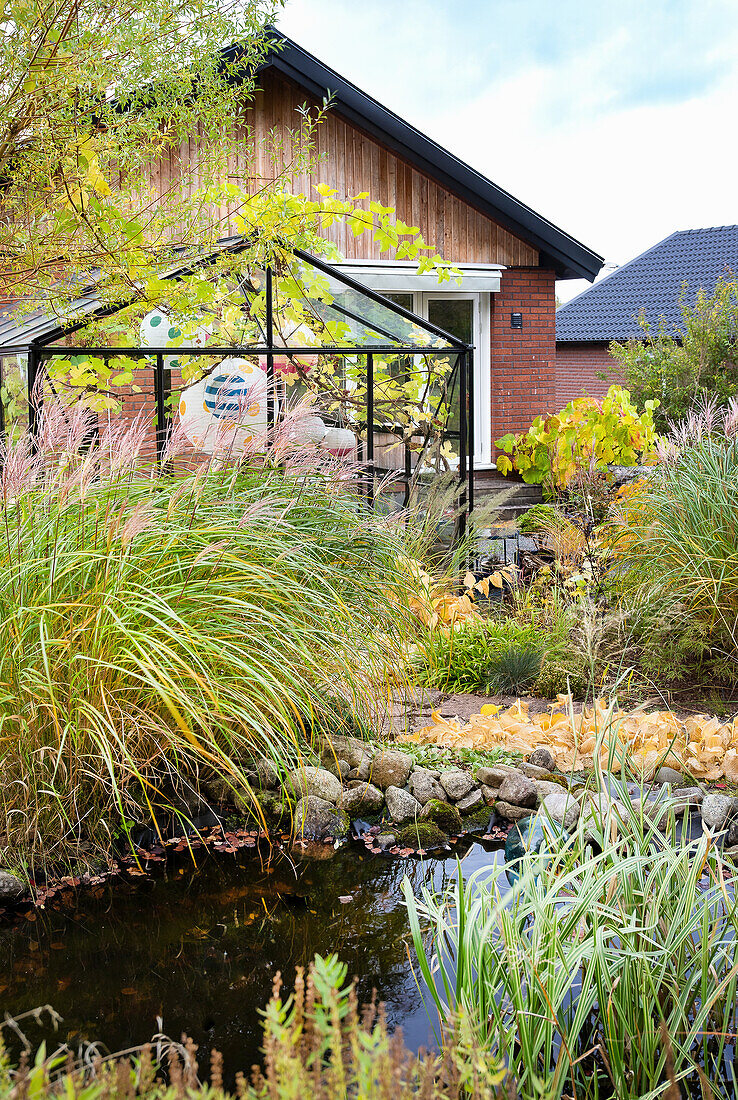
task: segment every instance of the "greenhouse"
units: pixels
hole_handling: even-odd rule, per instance
[[[274,250],[263,267],[238,261],[247,249],[243,238],[229,238],[209,257],[185,260],[161,276],[172,285],[171,304],[148,310],[141,294],[104,302],[92,286],[53,316],[41,310],[11,312],[0,322],[1,430],[9,435],[28,429],[33,439],[45,401],[82,402],[97,413],[98,430],[116,417],[138,418],[147,431],[146,451],[158,463],[171,458],[171,442],[176,433],[178,460],[202,461],[203,456],[247,455],[299,409],[299,442],[324,450],[354,466],[361,493],[370,504],[389,511],[421,499],[439,479],[459,482],[459,511],[456,533],[461,533],[473,502],[473,348],[316,257],[299,250]],[[193,311],[191,292],[184,307],[178,299],[196,282],[202,307]]]

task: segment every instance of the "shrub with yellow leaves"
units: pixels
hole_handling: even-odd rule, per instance
[[[476,749],[501,748],[526,755],[542,744],[550,749],[561,771],[592,769],[597,755],[603,768],[619,773],[624,766],[648,780],[664,761],[698,779],[715,780],[724,776],[738,783],[738,718],[722,723],[714,716],[699,713],[682,720],[669,711],[624,711],[600,698],[575,715],[570,696],[560,695],[545,713],[530,715],[528,702],[519,699],[506,710],[495,704],[485,705],[465,723],[457,718],[447,719],[434,710],[431,724],[404,739],[418,743]]]
[[[409,597],[410,608],[423,625],[432,630],[438,629],[446,632],[457,630],[471,621],[478,621],[481,617],[475,602],[480,594],[489,598],[491,588],[502,590],[504,583],[512,584],[513,574],[510,568],[500,569],[478,580],[470,570],[463,579],[463,593],[454,590],[458,586],[448,579],[434,579],[420,561],[407,557],[400,557],[398,561],[398,568],[410,581],[412,590]]]

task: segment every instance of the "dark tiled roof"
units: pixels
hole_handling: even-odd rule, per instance
[[[686,282],[686,300],[693,301],[700,287],[711,294],[720,275],[738,274],[738,225],[676,232],[594,284],[562,307],[556,312],[556,336],[560,342],[594,342],[615,340],[642,335],[636,318],[642,309],[648,321],[655,326],[662,315],[671,330],[681,328],[680,295]]]

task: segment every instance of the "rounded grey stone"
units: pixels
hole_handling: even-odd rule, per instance
[[[465,796],[456,803],[457,810],[462,814],[469,814],[484,806],[484,800],[481,789],[475,788],[469,794]]]
[[[353,779],[355,772],[355,778],[364,781],[369,779],[372,768],[372,762],[373,758],[368,754],[365,754],[361,759],[356,767],[349,773]]]
[[[521,764],[519,769],[522,774],[533,779],[542,779],[549,775],[552,770],[543,767],[535,765],[529,762],[525,762]]]
[[[342,788],[340,780],[325,768],[309,766],[302,768],[296,769],[289,773],[288,780],[289,784],[295,791],[303,795],[312,795],[334,804],[340,799]]]
[[[499,764],[491,767],[483,766],[478,768],[476,772],[476,778],[478,782],[486,786],[494,788],[499,788],[505,777],[510,774],[520,774],[519,770],[511,766]]]
[[[547,795],[542,804],[543,811],[553,820],[560,824],[568,831],[572,830],[578,821],[580,813],[579,803],[565,791],[560,790]]]
[[[565,789],[560,785],[552,781],[534,779],[538,801],[540,805],[548,795],[561,792]]]
[[[528,763],[533,766],[539,767],[550,773],[555,770],[555,758],[552,752],[544,746],[538,746],[529,757]]]
[[[368,744],[350,736],[332,735],[325,747],[322,755],[327,759],[331,757],[346,761],[351,768],[357,767],[365,755],[368,755]]]
[[[444,789],[430,771],[421,767],[416,767],[411,772],[408,784],[411,792],[423,806],[433,798],[445,801],[446,795]]]
[[[691,805],[698,805],[702,803],[705,797],[705,792],[699,787],[693,786],[672,789],[671,794],[672,799],[683,801]]]
[[[308,795],[299,800],[295,809],[293,832],[296,837],[312,840],[322,840],[327,838],[340,839],[347,835],[350,824],[349,817],[345,811],[337,808],[330,802],[314,795]]]
[[[701,810],[703,823],[713,830],[722,830],[726,825],[730,817],[734,815],[738,806],[738,800],[720,793],[711,793],[704,797],[701,806]]]
[[[609,822],[621,826],[629,820],[629,811],[623,803],[616,799],[611,799],[606,793],[602,792],[591,796],[582,804],[580,811],[585,839],[596,839],[596,834],[604,832]]]
[[[537,791],[535,783],[529,778],[519,773],[507,775],[501,784],[499,790],[499,798],[505,802],[520,806],[535,806],[537,801]]]
[[[374,758],[370,766],[370,771],[367,776],[373,784],[384,790],[391,786],[402,787],[406,784],[411,771],[413,761],[411,756],[398,750],[387,750]]]
[[[468,772],[461,769],[450,769],[441,772],[440,779],[440,783],[449,798],[454,801],[459,801],[471,792],[474,787],[474,781],[472,775]]]
[[[26,894],[26,888],[21,880],[9,872],[0,869],[0,903],[12,903],[21,900]]]
[[[352,816],[360,812],[376,812],[384,805],[384,794],[375,786],[368,783],[360,783],[342,792],[338,805]]]
[[[520,821],[532,815],[534,811],[530,808],[514,805],[504,801],[498,800],[495,804],[495,811],[500,816],[509,821],[515,822]]]
[[[256,762],[256,772],[260,785],[262,789],[273,790],[279,785],[279,772],[271,760],[264,758],[259,758]]]
[[[662,766],[655,773],[653,781],[654,785],[662,785],[666,784],[679,785],[683,784],[684,780],[683,774],[679,771],[671,767],[666,766]]]
[[[387,809],[394,824],[404,824],[414,821],[421,809],[420,804],[414,796],[400,787],[392,785],[387,787],[385,794]]]

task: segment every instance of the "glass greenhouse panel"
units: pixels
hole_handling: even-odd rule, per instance
[[[8,439],[13,439],[28,429],[29,422],[27,356],[22,354],[0,355],[0,430]]]

